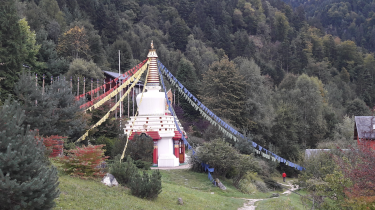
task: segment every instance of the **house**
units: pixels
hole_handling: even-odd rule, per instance
[[[354,136],[354,140],[357,140],[357,144],[359,145],[363,145],[367,147],[369,147],[375,150],[375,116],[355,116]]]

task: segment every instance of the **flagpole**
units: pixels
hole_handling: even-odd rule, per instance
[[[91,85],[90,98],[92,102],[93,100],[93,91],[92,93],[93,87],[93,78],[91,78]]]
[[[79,96],[79,77],[76,78],[78,78],[77,89],[77,96]]]
[[[120,55],[120,50],[118,51],[119,55],[118,53],[119,59],[119,64],[118,62],[119,70],[119,80],[121,81],[120,86],[122,85],[121,75],[120,66],[120,58],[121,60]],[[120,127],[121,125],[121,121],[122,109],[122,105],[120,102]],[[121,98],[122,94],[122,89],[119,93],[119,98],[120,96],[119,100]]]
[[[44,95],[44,91],[45,79],[45,75],[43,73],[43,84],[42,95]]]
[[[85,95],[85,76],[84,78],[83,91],[83,95]]]

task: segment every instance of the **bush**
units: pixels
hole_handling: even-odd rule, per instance
[[[125,135],[123,134],[124,135],[120,135],[119,138],[116,138],[113,144],[113,147],[111,153],[111,157],[114,158],[118,155],[120,155],[121,156],[126,143],[127,137],[126,133]]]
[[[69,174],[74,175],[85,177],[89,177],[91,176],[98,177],[102,177],[106,174],[98,166],[109,157],[104,156],[104,152],[101,148],[105,145],[89,145],[91,146],[83,147],[74,149],[67,151],[68,155],[60,158],[59,160],[63,165],[64,171]]]
[[[106,145],[102,148],[106,151],[104,153],[106,157],[107,156],[108,156],[112,155],[112,151],[114,146],[115,139],[106,137],[107,136],[100,136],[100,137],[93,141],[92,143],[96,145],[102,145],[100,144]]]
[[[241,192],[247,194],[252,194],[257,192],[257,187],[254,183],[256,180],[256,174],[254,173],[248,172],[239,182],[238,187]]]
[[[131,180],[131,179],[134,175],[138,173],[137,171],[138,171],[136,166],[133,161],[131,157],[127,157],[125,162],[120,162],[120,155],[119,155],[117,156],[116,157],[114,163],[110,165],[110,170],[109,168],[110,174],[111,174],[115,177],[118,182],[119,183],[126,186]]]
[[[138,161],[135,161],[135,164],[137,168],[146,170],[150,170],[150,168],[152,165],[152,163],[150,162],[140,160],[136,160]]]
[[[269,190],[264,182],[259,180],[256,180],[254,183],[254,184],[256,187],[258,191],[265,193],[269,191]]]
[[[126,155],[130,155],[134,160],[141,160],[149,162],[153,162],[152,161],[153,155],[152,157],[154,147],[153,145],[153,141],[151,137],[143,135],[139,136],[140,135],[135,135],[133,139],[129,140],[126,152]]]
[[[228,143],[223,140],[212,140],[214,141],[207,142],[202,146],[197,149],[196,155],[191,157],[192,170],[197,171],[203,171],[201,165],[202,161],[203,162],[210,165],[209,166],[215,169],[213,174],[220,176],[225,176],[228,178],[233,178],[234,184],[238,187],[238,183],[245,174],[250,171],[255,172],[260,170],[258,163],[252,155],[245,155],[239,154],[237,150]]]
[[[42,140],[44,145],[46,148],[46,155],[49,157],[56,157],[63,154],[63,147],[64,141],[61,139],[65,139],[68,137],[64,137],[56,135],[52,135],[52,136],[41,138],[43,137],[37,136],[35,137],[39,140]]]
[[[233,169],[233,166],[235,166],[238,160],[238,152],[229,144],[222,140],[212,140],[214,141],[207,142],[197,150],[195,158],[192,158],[193,167],[191,168],[194,170],[200,170],[201,166],[201,162],[208,164],[215,169],[214,174],[221,176],[224,176]]]
[[[261,177],[264,182],[269,189],[279,190],[283,190],[282,189],[281,185],[274,180],[268,177]]]
[[[189,136],[188,140],[191,146],[194,148],[201,146],[204,144],[204,139],[194,136]]]
[[[240,187],[238,183],[250,172],[259,172],[260,170],[259,164],[258,163],[254,157],[253,155],[247,155],[239,154],[238,156],[238,160],[235,165],[236,171],[237,172],[233,179],[233,182],[236,187]]]
[[[154,170],[151,176],[149,176],[147,172],[143,170],[143,176],[142,176],[138,173],[136,173],[129,184],[129,186],[131,190],[132,195],[142,198],[155,199],[160,194],[162,190],[161,181],[161,175],[159,171],[160,170]]]
[[[244,179],[239,182],[239,189],[242,193],[247,194],[252,194],[257,192],[257,187],[254,183],[250,182],[248,182],[248,181]]]

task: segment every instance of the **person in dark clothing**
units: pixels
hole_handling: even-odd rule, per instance
[[[282,175],[283,179],[283,182],[285,182],[286,177],[286,173],[284,171]]]

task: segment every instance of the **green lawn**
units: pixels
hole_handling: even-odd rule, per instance
[[[286,196],[278,192],[281,196],[277,198],[270,198],[271,194],[276,192],[262,193],[258,193],[250,195],[244,194],[240,192],[235,188],[230,180],[224,179],[220,181],[228,188],[224,192],[210,183],[206,173],[198,173],[187,170],[165,170],[161,171],[162,177],[162,192],[157,199],[153,200],[140,199],[131,195],[129,189],[122,187],[107,187],[100,183],[100,180],[85,180],[68,176],[61,173],[59,179],[60,184],[59,187],[61,192],[60,196],[56,201],[56,210],[65,209],[73,210],[74,209],[109,209],[113,210],[120,209],[124,209],[128,210],[133,209],[192,209],[197,210],[202,209],[216,209],[235,210],[243,206],[245,199],[266,199],[256,203],[257,210],[267,209],[303,209],[301,201],[298,195],[293,194]],[[183,199],[184,205],[177,205],[178,197]]]
[[[206,174],[195,173],[187,170],[171,170],[169,171],[162,171],[162,182],[163,190],[157,199],[152,201],[138,198],[130,195],[130,190],[122,187],[106,187],[98,181],[75,178],[65,175],[60,175],[59,179],[60,183],[59,187],[61,192],[60,197],[56,200],[57,204],[55,209],[203,209],[236,209],[243,206],[244,200],[231,197],[245,197],[247,196],[235,190],[232,186],[228,186],[228,190],[224,192],[210,184]],[[178,205],[176,200],[180,197],[183,199],[184,205]]]

